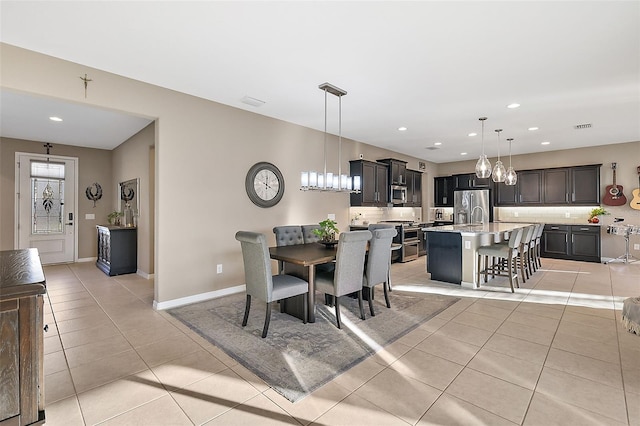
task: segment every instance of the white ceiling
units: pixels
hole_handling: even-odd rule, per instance
[[[497,155],[495,128],[503,128],[501,154],[508,152],[506,138],[514,138],[513,153],[518,154],[640,140],[640,1],[364,2],[269,2],[161,2],[1,1],[1,41],[3,42],[319,130],[324,128],[324,96],[317,86],[327,81],[349,92],[342,101],[342,132],[345,137],[431,161],[445,162],[476,158],[481,150],[480,136],[470,137],[466,134],[480,131],[479,116],[487,116],[485,139],[487,155]],[[14,117],[5,110],[20,116],[31,112],[16,93],[8,97],[2,92],[2,133]],[[122,143],[92,140],[99,132],[82,129],[82,145],[112,147]],[[330,97],[329,132],[337,132],[337,102]],[[31,118],[12,129],[16,132],[31,130],[33,136],[41,127]],[[258,108],[240,102],[245,95],[267,102]],[[42,140],[48,140],[51,123],[44,123]],[[591,129],[575,130],[574,125],[592,123]],[[95,120],[86,116],[78,120],[86,126]],[[520,109],[506,109],[511,102],[521,103]],[[68,112],[73,116],[81,110],[77,106]],[[431,151],[436,141],[443,144]]]

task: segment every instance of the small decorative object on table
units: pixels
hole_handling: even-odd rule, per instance
[[[319,221],[320,229],[314,229],[313,233],[321,239],[318,241],[328,247],[330,247],[337,244],[336,235],[339,231],[336,225],[338,223],[330,219],[326,219],[320,222]]]
[[[589,223],[599,223],[599,219],[598,216],[607,215],[609,214],[605,209],[601,207],[596,207],[598,208],[594,208],[590,213],[590,216],[588,220]]]
[[[121,222],[120,218],[124,215],[121,212],[117,211],[112,211],[114,212],[109,213],[107,217],[110,225],[120,226]]]

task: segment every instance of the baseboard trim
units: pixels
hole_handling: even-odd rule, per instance
[[[153,301],[153,308],[156,310],[164,310],[213,299],[222,297],[246,291],[246,285],[242,285],[236,286],[210,292],[202,293],[195,295],[185,297],[161,302]]]
[[[141,270],[137,270],[136,273],[138,275],[146,279],[152,279],[154,278],[154,274],[150,274],[145,272]]]
[[[75,262],[80,263],[93,262],[97,261],[97,257],[89,257],[87,258],[80,258]]]

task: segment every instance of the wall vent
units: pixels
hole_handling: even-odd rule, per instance
[[[587,129],[592,127],[592,124],[590,123],[585,123],[587,124],[582,124],[576,125],[575,124],[574,129],[578,130],[583,129]]]

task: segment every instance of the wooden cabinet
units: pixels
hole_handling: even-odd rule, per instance
[[[454,179],[451,175],[446,177],[438,177],[434,178],[434,207],[453,207],[454,189]]]
[[[44,377],[43,296],[46,292],[46,284],[37,249],[0,251],[0,425],[9,425],[16,426],[41,424],[45,422],[44,400]]]
[[[109,276],[132,273],[137,272],[137,229],[133,227],[105,226],[97,225],[97,232],[98,238],[97,245],[97,259],[96,266]]]
[[[526,205],[596,205],[600,203],[600,165],[581,166],[536,170],[526,170],[518,172],[518,179],[516,187],[510,187],[503,184],[498,184],[496,194],[496,206],[504,206],[525,204]]]
[[[389,189],[388,178],[388,166],[385,164],[363,160],[352,160],[350,163],[350,176],[361,176],[361,190],[359,194],[354,193],[350,194],[350,206],[363,206],[386,207],[388,203],[388,193]]]
[[[407,183],[407,203],[404,204],[404,206],[411,207],[422,207],[422,172],[406,169]]]
[[[542,237],[541,244],[541,255],[544,257],[584,261],[595,262],[599,263],[601,259],[601,254],[600,227],[596,226],[562,225],[546,224]]]
[[[455,190],[481,189],[489,189],[493,187],[493,182],[490,177],[488,178],[478,178],[475,173],[466,174],[454,175],[455,183]]]
[[[517,204],[542,204],[543,198],[542,184],[543,170],[532,170],[530,171],[524,171],[518,173],[517,189],[518,193]]]
[[[388,158],[390,159],[382,159],[377,161],[388,165],[389,169],[388,168],[389,178],[388,176],[389,185],[407,185],[407,177],[406,162],[401,160],[394,159]]]

